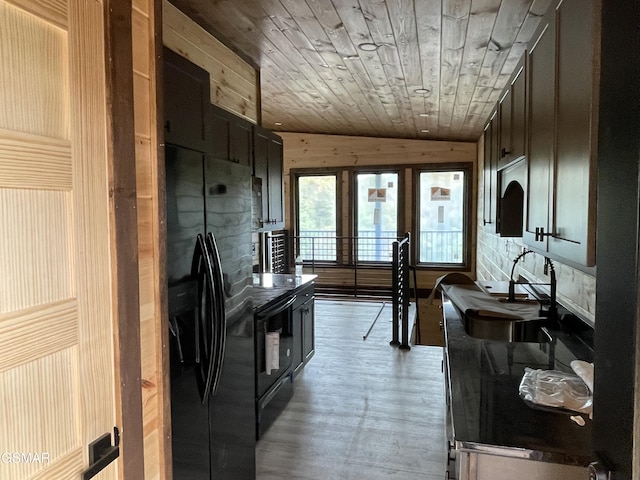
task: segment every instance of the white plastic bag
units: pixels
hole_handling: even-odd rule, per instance
[[[593,404],[593,400],[591,392],[585,383],[579,376],[555,370],[542,370],[526,367],[519,388],[520,397],[534,408],[538,406],[544,408],[561,409],[567,411],[591,414]]]

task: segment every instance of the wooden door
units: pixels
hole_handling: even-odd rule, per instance
[[[88,466],[87,445],[102,434],[113,431],[117,414],[114,360],[114,312],[110,207],[105,57],[104,5],[100,2],[62,1],[0,0],[0,273],[0,477],[4,480],[46,479],[76,479]],[[117,478],[118,470],[116,461],[95,478]]]

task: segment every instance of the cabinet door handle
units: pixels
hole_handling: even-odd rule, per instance
[[[536,227],[535,232],[535,241],[540,241],[540,242],[544,241],[544,237],[553,237],[553,233],[545,232],[545,231],[544,227]]]

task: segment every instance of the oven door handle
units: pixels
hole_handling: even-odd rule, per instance
[[[268,309],[258,312],[256,315],[257,318],[262,319],[268,318],[276,315],[282,312],[290,307],[297,299],[297,295],[292,295],[290,298]]]

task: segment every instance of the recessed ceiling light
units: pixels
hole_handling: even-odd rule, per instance
[[[415,93],[422,94],[426,94],[430,93],[430,90],[426,88],[418,88],[414,90]]]
[[[365,42],[358,45],[358,48],[364,51],[375,51],[381,46],[377,44],[369,42]]]
[[[423,129],[422,128],[421,133],[428,133],[431,131],[427,129]]]
[[[350,55],[342,57],[344,61],[345,60],[355,60],[360,58],[359,55]]]
[[[341,70],[347,70],[347,67],[343,65],[338,65],[334,68]]]
[[[321,67],[325,68],[329,68],[331,67],[327,64],[320,64]]]
[[[429,114],[427,113],[419,113],[418,116],[421,117],[429,117]]]
[[[282,126],[282,123],[280,122],[274,122],[274,125],[277,126]]]

